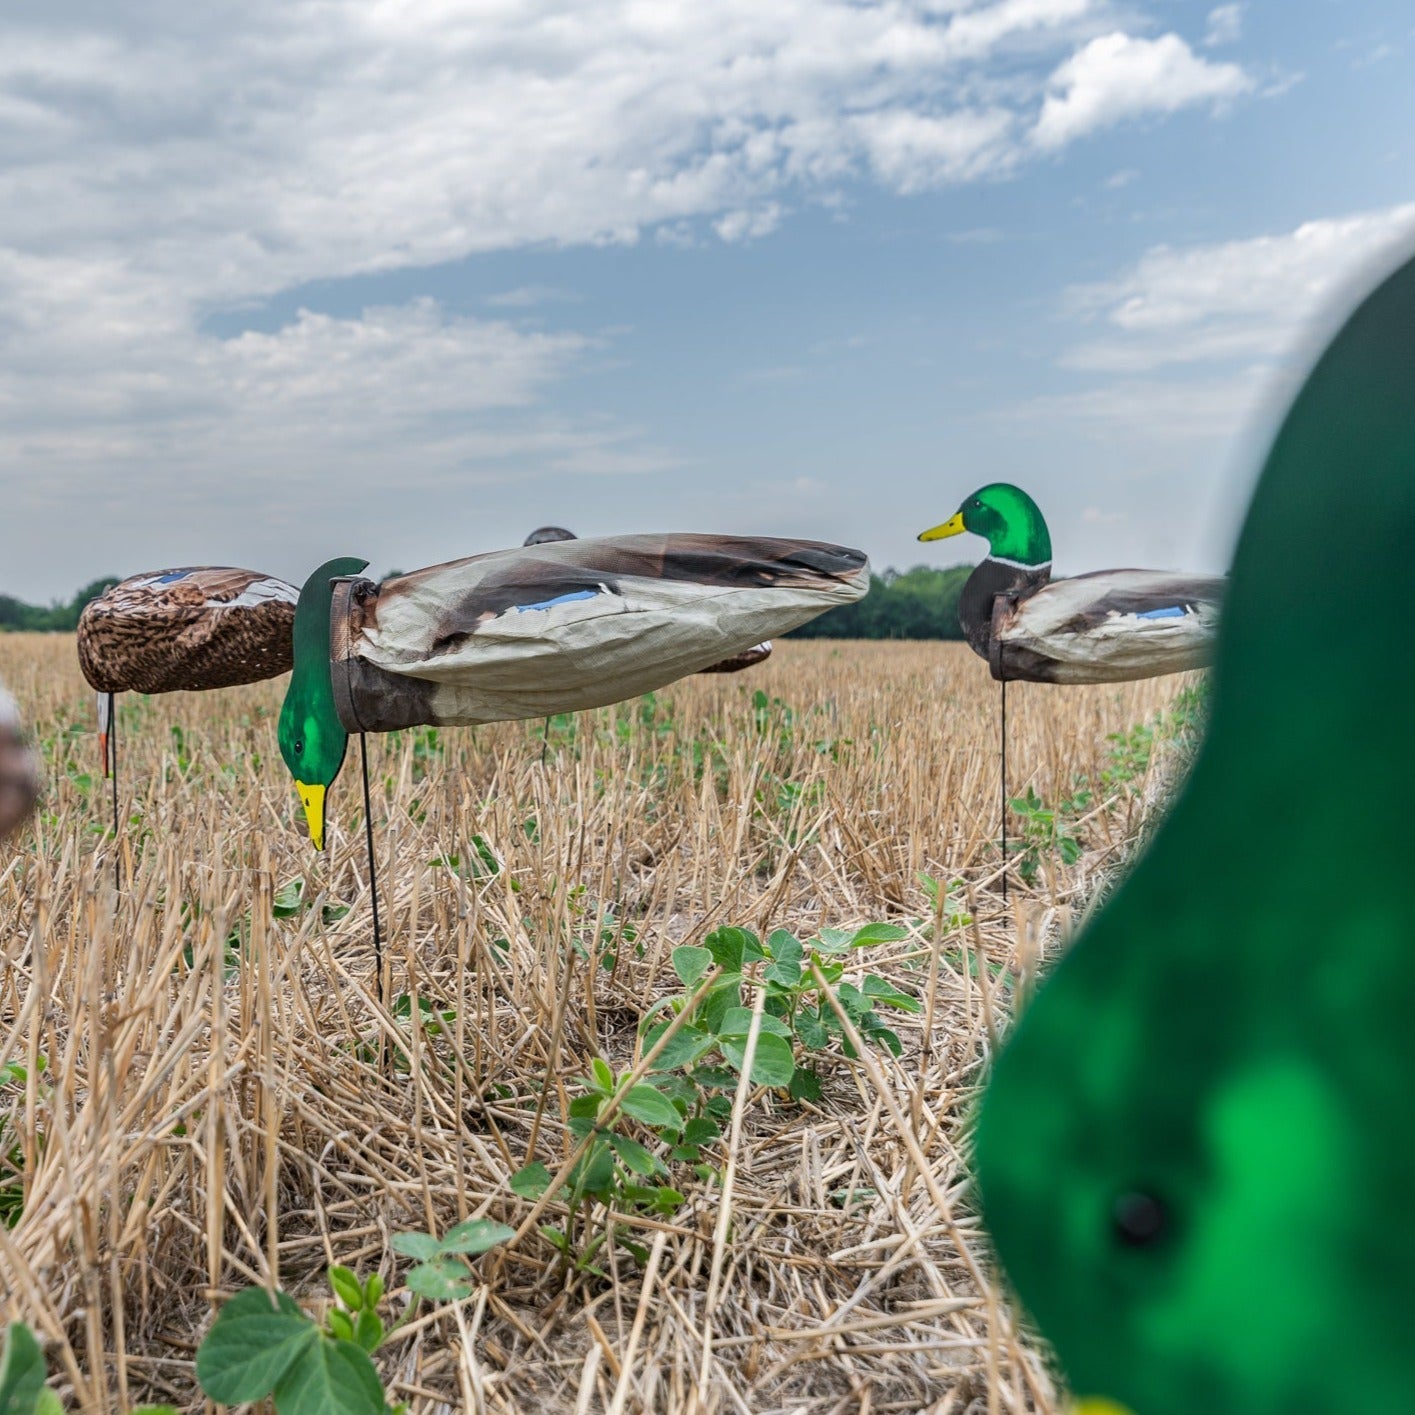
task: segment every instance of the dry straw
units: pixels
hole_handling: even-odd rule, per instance
[[[23,1184],[23,1215],[0,1235],[0,1318],[28,1320],[48,1343],[52,1372],[73,1406],[99,1413],[155,1398],[197,1410],[193,1352],[222,1296],[248,1283],[274,1283],[318,1306],[329,1262],[383,1273],[401,1306],[390,1236],[486,1214],[520,1229],[516,1240],[479,1261],[477,1291],[459,1305],[420,1309],[377,1358],[392,1395],[418,1412],[1051,1411],[1058,1407],[1047,1369],[994,1290],[968,1187],[966,1122],[992,1042],[1067,912],[1137,833],[1147,782],[1097,797],[1077,867],[1047,866],[1003,917],[996,885],[997,686],[960,645],[787,643],[749,676],[690,679],[644,702],[555,723],[542,764],[539,723],[375,738],[371,745],[390,998],[407,996],[405,1008],[377,1004],[359,801],[345,788],[327,855],[309,851],[273,738],[281,685],[121,702],[125,780],[117,894],[90,705],[66,637],[0,636],[0,665],[45,746],[49,791],[32,829],[0,849],[0,1066],[20,1062],[27,1080],[0,1088],[0,1186]],[[801,935],[882,919],[914,922],[910,937],[852,960],[920,997],[924,1011],[897,1024],[905,1054],[834,1062],[818,1104],[742,1084],[714,1159],[720,1185],[678,1175],[689,1201],[672,1217],[622,1216],[648,1263],[610,1242],[599,1258],[607,1280],[567,1272],[537,1224],[567,1221],[556,1202],[537,1217],[507,1181],[529,1159],[560,1169],[575,1152],[565,1113],[592,1056],[644,1070],[636,1024],[653,1000],[677,989],[669,952],[724,923]],[[1107,734],[1152,716],[1177,690],[1166,680],[1097,690],[1016,686],[1009,705],[1014,786],[1053,801],[1107,766]],[[953,934],[919,884],[921,872],[952,881],[978,920]],[[451,1018],[437,1034],[416,1023],[423,1000]]]

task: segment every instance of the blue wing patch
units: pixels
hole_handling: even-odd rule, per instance
[[[1154,620],[1180,617],[1184,617],[1188,611],[1183,607],[1176,606],[1157,609],[1140,613],[1135,617],[1146,620]]]
[[[577,601],[593,599],[601,592],[597,590],[582,590],[564,594],[539,602],[514,606],[517,612],[524,612],[547,609],[557,605]]]
[[[156,583],[164,585],[174,583],[188,577],[191,572],[190,570],[183,569],[166,574],[157,578]]]

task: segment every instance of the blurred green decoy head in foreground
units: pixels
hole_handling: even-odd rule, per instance
[[[301,591],[294,622],[294,665],[278,724],[278,740],[283,758],[294,779],[307,820],[311,841],[317,849],[324,849],[326,794],[342,768],[348,737],[336,711],[330,675],[332,579],[359,574],[368,562],[353,558],[339,558],[323,564],[309,577]]]
[[[1404,580],[1415,544],[1415,261],[1393,274],[1354,312],[1313,369],[1274,442],[1239,540],[1217,652],[1210,726],[1188,784],[1134,872],[1057,968],[999,1056],[979,1117],[976,1164],[985,1219],[1016,1292],[1054,1346],[1072,1387],[1095,1415],[1351,1415],[1415,1409],[1415,1104],[1415,896],[1410,887],[1412,845],[1406,803],[1415,798],[1415,642]]]

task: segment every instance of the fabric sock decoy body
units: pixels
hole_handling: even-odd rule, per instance
[[[705,673],[736,673],[764,661],[772,654],[772,644],[769,639],[698,671]],[[544,526],[532,531],[522,544],[528,546],[577,539],[575,533],[559,526]]]
[[[992,483],[972,493],[949,520],[918,535],[925,543],[967,532],[986,538],[990,552],[969,577],[959,599],[959,619],[969,646],[989,663],[994,679],[1065,683],[1121,681],[1201,667],[1210,660],[1224,578],[1130,569],[1105,570],[1058,580],[1051,580],[1052,543],[1043,515],[1028,493],[1009,483]]]
[[[278,676],[292,667],[291,636],[299,590],[279,578],[240,568],[203,566],[147,572],[126,578],[84,607],[77,629],[77,652],[83,676],[98,694],[98,724],[104,775],[109,774],[113,699],[121,692],[153,694],[226,688]]]
[[[37,756],[24,735],[18,707],[12,697],[0,683],[0,840],[15,829],[28,817],[41,787]]]
[[[980,1111],[975,1158],[985,1222],[1019,1297],[1051,1342],[1086,1415],[1362,1415],[1415,1408],[1415,1117],[1410,1100],[1415,1064],[1415,914],[1402,806],[1415,795],[1415,649],[1402,596],[1386,583],[1415,545],[1415,261],[1390,276],[1353,313],[1312,370],[1272,445],[1237,546],[1217,652],[1210,724],[1187,784],[1135,869],[1043,985],[1000,1053]]]
[[[357,577],[365,561],[331,560],[312,574],[301,592],[294,628],[294,670],[279,721],[279,744],[304,806],[313,843],[323,847],[326,793],[341,770],[348,735],[427,725],[467,725],[539,717],[601,706],[634,697],[696,672],[867,593],[869,565],[862,551],[813,541],[709,535],[671,534],[556,540],[434,566],[376,584]]]

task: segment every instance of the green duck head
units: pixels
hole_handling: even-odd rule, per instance
[[[1408,1319],[1415,1294],[1415,1134],[1409,1091],[1415,1068],[1415,901],[1409,887],[1410,844],[1397,804],[1415,798],[1415,649],[1402,582],[1415,532],[1415,262],[1410,262],[1361,305],[1316,364],[1273,444],[1238,541],[1217,649],[1209,726],[1185,787],[1140,861],[1023,1011],[997,1061],[978,1116],[975,1163],[983,1217],[1014,1289],[1054,1349],[1085,1410],[1154,1415],[1350,1415],[1411,1408],[1415,1371]],[[1333,537],[1326,507],[1360,508],[1361,537]]]
[[[1052,555],[1049,533],[1040,509],[1027,493],[1010,483],[993,483],[979,489],[966,498],[955,514],[947,521],[918,534],[918,541],[931,542],[967,532],[985,538],[989,544],[991,558],[1006,560],[1025,567],[1040,567],[1050,563]]]
[[[293,634],[293,670],[279,718],[278,737],[282,757],[291,773],[307,819],[311,841],[317,849],[324,849],[326,794],[342,768],[348,737],[335,708],[330,673],[332,579],[359,574],[369,562],[353,558],[339,558],[321,565],[304,584],[297,604]]]

